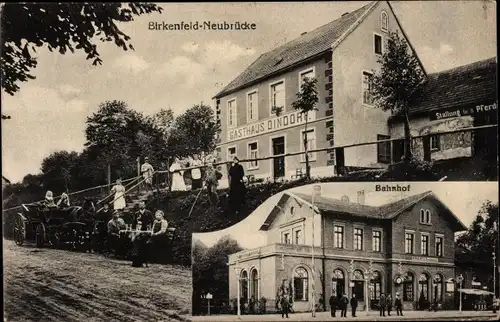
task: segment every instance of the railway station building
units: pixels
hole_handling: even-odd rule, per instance
[[[315,289],[316,304],[320,304],[323,297],[327,302],[331,295],[339,295],[345,292],[350,299],[354,293],[359,302],[359,308],[363,309],[368,299],[371,309],[375,308],[381,293],[395,295],[399,292],[405,309],[419,309],[421,297],[432,303],[435,299],[441,303],[453,303],[455,291],[454,234],[467,229],[447,206],[430,191],[419,194],[406,196],[386,204],[375,206],[365,202],[364,191],[358,191],[358,200],[350,201],[346,196],[339,200],[320,196],[315,198],[314,209],[309,195],[286,192],[271,210],[260,229],[267,237],[267,246],[244,250],[228,256],[230,300],[236,298],[239,290],[242,300],[266,298],[271,311],[279,288],[283,284],[292,286],[295,312],[308,311],[312,308],[312,290]]]
[[[406,39],[412,52],[418,56],[388,1],[374,1],[310,32],[305,32],[297,38],[262,55],[214,97],[217,121],[220,125],[217,149],[219,161],[229,161],[235,155],[242,159],[253,159],[303,151],[302,137],[306,136],[309,149],[325,149],[392,138],[400,141],[367,145],[310,153],[311,175],[316,176],[330,176],[338,174],[338,169],[348,167],[352,169],[386,168],[390,163],[400,161],[404,148],[401,119],[374,106],[370,91],[373,72],[381,69],[378,61],[386,47],[389,31],[396,32]],[[423,99],[413,107],[410,120],[413,133],[419,135],[485,124],[496,124],[496,59],[492,58],[448,71],[427,75]],[[438,160],[471,155],[496,141],[496,128],[475,141],[471,132],[439,136],[414,145],[417,154],[430,160]],[[305,173],[305,159],[304,154],[243,163],[246,174],[259,178],[282,178],[291,179],[299,173]],[[306,133],[304,116],[292,108],[304,77],[316,78],[319,98],[318,110],[310,114]],[[278,113],[272,107],[282,107]],[[467,115],[456,113],[467,110]]]

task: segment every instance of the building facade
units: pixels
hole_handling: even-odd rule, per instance
[[[406,39],[413,54],[418,57],[388,1],[375,1],[357,10],[343,14],[340,18],[299,37],[262,55],[214,97],[217,121],[220,125],[217,150],[219,161],[230,161],[235,155],[242,159],[253,159],[265,157],[269,159],[244,163],[246,174],[258,178],[282,178],[291,179],[299,173],[305,173],[305,155],[283,156],[304,151],[302,138],[306,137],[308,149],[328,149],[310,154],[311,175],[316,176],[334,176],[344,167],[355,168],[385,168],[392,162],[399,161],[404,147],[402,142],[365,145],[327,150],[331,147],[339,147],[392,138],[403,138],[401,122],[391,117],[390,113],[375,107],[370,92],[372,75],[380,68],[379,59],[385,50],[389,31],[398,33]],[[490,83],[465,78],[443,92],[436,89],[436,85],[441,84],[442,74],[430,75],[425,98],[420,105],[414,107],[415,117],[411,121],[415,133],[469,126],[472,122],[463,120],[446,122],[429,122],[430,115],[450,107],[461,108],[464,104],[492,106],[496,101],[496,69],[490,76],[482,74]],[[293,109],[292,104],[305,77],[317,79],[319,102],[316,106],[318,110],[309,115],[307,129],[304,115]],[[447,138],[441,138],[443,150],[437,151],[434,138],[431,159],[441,159],[456,155],[470,155],[468,147],[457,150],[456,145],[464,146],[470,143],[466,136],[463,140],[454,135],[450,154],[443,149],[449,146]],[[457,93],[466,94],[463,80],[467,84],[481,84],[475,88],[484,88],[469,97]],[[456,98],[451,106],[442,103],[442,98]],[[475,98],[475,101],[460,101],[459,97]],[[433,101],[434,108],[429,107]]]
[[[346,293],[349,298],[354,294],[360,302],[360,309],[367,303],[373,308],[382,293],[395,295],[399,293],[406,309],[418,308],[421,296],[428,301],[453,302],[455,269],[454,262],[454,233],[466,229],[457,217],[431,192],[411,196],[380,206],[369,206],[364,203],[364,191],[359,191],[357,202],[319,197],[315,197],[314,210],[310,196],[299,194],[285,193],[271,212],[260,229],[267,234],[267,246],[245,250],[229,256],[229,287],[230,299],[236,298],[239,290],[242,300],[266,298],[271,304],[275,300],[280,284],[293,285],[294,311],[309,311],[312,306],[312,290],[315,289],[316,305],[331,296]]]

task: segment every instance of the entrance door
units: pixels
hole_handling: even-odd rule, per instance
[[[284,155],[279,157],[273,158],[273,177],[276,178],[284,177],[285,175],[285,159]],[[285,138],[283,137],[272,138],[272,149],[273,155],[281,155],[285,153]]]
[[[404,155],[405,146],[404,139],[399,140],[393,141],[393,153],[392,151],[393,158],[392,162],[395,163],[399,162],[403,159],[402,158]]]

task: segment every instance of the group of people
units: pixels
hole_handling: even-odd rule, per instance
[[[332,295],[329,300],[331,311],[331,316],[336,318],[336,311],[339,310],[341,311],[341,317],[346,317],[348,305],[350,304],[352,313],[352,317],[356,317],[356,313],[358,305],[358,301],[354,293],[350,301],[345,293],[339,297]],[[391,312],[394,304],[397,314],[397,316],[403,316],[402,307],[402,302],[400,298],[399,293],[396,293],[396,297],[393,304],[392,296],[388,293],[387,297],[382,293],[379,298],[378,305],[380,316],[386,317],[386,310],[388,316],[391,316]]]
[[[52,190],[48,190],[45,195],[45,200],[41,203],[45,206],[49,208],[65,208],[70,207],[69,195],[67,193],[63,193],[57,203],[55,203],[55,202]]]

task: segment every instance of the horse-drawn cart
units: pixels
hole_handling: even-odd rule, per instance
[[[22,211],[16,215],[14,226],[14,240],[17,245],[22,245],[27,241],[35,242],[36,246],[40,248],[48,245],[58,248],[69,247],[73,249],[90,249],[90,243],[93,225],[93,212],[95,211],[92,202],[90,206],[86,203],[83,207],[75,206],[59,208],[60,207],[49,207],[41,203],[34,203],[21,205]]]

